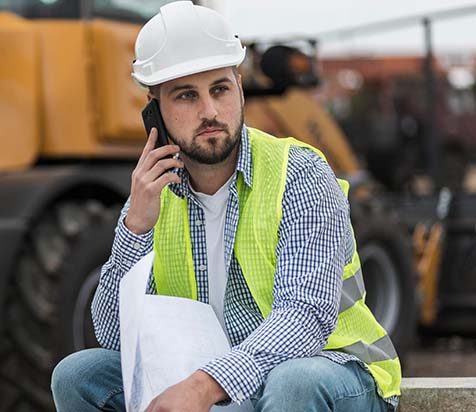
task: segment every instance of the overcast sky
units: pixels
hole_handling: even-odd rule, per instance
[[[237,0],[222,3],[222,12],[229,18],[235,29],[243,39],[270,37],[292,34],[317,34],[331,30],[345,28],[361,24],[414,15],[435,11],[467,6],[476,6],[476,1],[444,0],[335,0],[328,1],[315,0]],[[376,35],[359,36],[343,41],[322,42],[320,50],[322,54],[347,53],[355,53],[363,49],[379,53],[391,51],[404,53],[423,49],[423,32],[420,26],[413,27]],[[434,42],[436,51],[476,51],[476,13],[465,17],[434,24]]]

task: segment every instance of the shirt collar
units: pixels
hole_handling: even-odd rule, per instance
[[[245,184],[251,188],[252,184],[253,171],[252,168],[252,159],[251,146],[248,133],[248,129],[245,124],[242,129],[241,137],[241,141],[239,155],[237,165],[237,171],[242,172]]]
[[[243,176],[245,184],[251,188],[252,184],[252,162],[251,145],[249,139],[247,127],[244,125],[241,132],[241,139],[240,144],[237,164],[236,168],[237,172],[241,172]],[[172,171],[177,174],[182,180],[180,184],[172,183],[169,186],[170,190],[176,195],[182,198],[188,196],[190,192],[189,187],[189,175],[187,170],[179,168],[177,168]],[[231,184],[236,185],[236,173],[234,178]]]

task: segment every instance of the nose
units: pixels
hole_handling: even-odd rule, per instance
[[[201,99],[201,103],[199,111],[199,115],[202,121],[206,119],[209,120],[214,119],[217,117],[218,113],[216,106],[216,102],[214,100],[211,96],[205,96]]]

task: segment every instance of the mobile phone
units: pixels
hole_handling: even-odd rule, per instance
[[[143,121],[147,135],[148,137],[153,127],[155,127],[158,131],[158,136],[155,147],[156,148],[169,144],[167,136],[168,136],[166,128],[160,110],[159,103],[157,99],[151,99],[142,111],[142,115]]]

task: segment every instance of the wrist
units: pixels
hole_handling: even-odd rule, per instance
[[[212,405],[216,404],[218,402],[228,399],[229,397],[228,395],[219,383],[211,376],[203,371],[199,370],[190,376],[190,378],[201,392],[203,391],[203,395],[207,398],[209,404]]]
[[[150,229],[145,229],[134,221],[133,217],[131,217],[128,213],[124,219],[124,224],[127,229],[136,235],[142,235],[148,232],[149,230]]]

